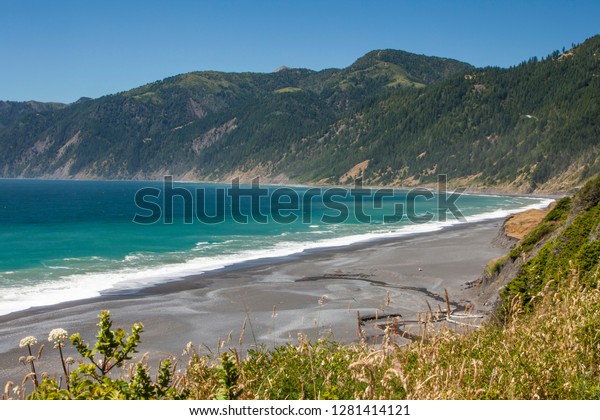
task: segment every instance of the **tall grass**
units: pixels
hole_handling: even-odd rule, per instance
[[[552,281],[536,298],[534,311],[525,313],[516,298],[508,322],[503,326],[488,324],[469,334],[448,330],[439,331],[405,346],[395,345],[391,327],[386,332],[383,342],[377,346],[363,342],[351,345],[338,343],[325,339],[312,342],[304,335],[299,336],[297,342],[273,349],[255,348],[242,358],[235,348],[228,348],[217,360],[204,356],[190,343],[185,351],[182,371],[174,372],[172,383],[173,391],[194,399],[230,398],[251,399],[566,399],[600,399],[600,289],[581,284],[577,270],[573,269],[564,276]],[[27,393],[23,384],[8,383],[0,395],[0,399],[19,398],[40,398],[33,392]],[[118,380],[132,381],[132,366],[123,366],[114,375]],[[96,389],[88,396],[125,397],[115,392],[105,394]],[[46,397],[58,396],[68,398],[70,392],[64,389],[58,394],[46,393]]]
[[[504,327],[490,324],[468,335],[446,330],[430,335],[428,340],[422,340],[405,347],[395,345],[389,334],[387,341],[377,347],[365,344],[345,345],[324,340],[312,343],[301,336],[299,343],[283,346],[271,351],[263,349],[253,351],[244,359],[237,358],[239,377],[236,385],[240,398],[259,399],[330,399],[403,399],[600,399],[600,290],[580,285],[578,273],[573,271],[537,297],[538,302],[533,312],[524,314],[516,301],[510,319]],[[186,386],[195,398],[214,398],[218,390],[218,372],[208,359],[196,358],[190,361],[186,375]]]

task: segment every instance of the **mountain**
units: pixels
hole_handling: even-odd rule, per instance
[[[339,181],[361,162],[360,173],[367,182],[397,185],[413,185],[434,182],[438,174],[447,174],[454,184],[480,187],[493,186],[512,191],[559,191],[576,185],[600,171],[600,36],[597,36],[561,55],[556,51],[543,60],[532,59],[510,69],[486,68],[455,75],[419,91],[395,92],[364,103],[357,111],[304,141],[301,148],[286,157],[281,165],[290,177],[306,181],[323,178],[333,182]]]
[[[598,171],[600,70],[599,65],[600,35],[562,54],[556,51],[543,60],[532,59],[509,69],[491,68],[478,69],[459,61],[392,50],[371,51],[347,68],[316,71],[283,67],[272,73],[193,72],[172,77],[117,94],[34,112],[0,114],[0,177],[155,179],[169,173],[180,179],[226,181],[238,175],[247,181],[256,175],[273,182],[351,183],[359,175],[369,184],[414,185],[433,183],[438,174],[447,174],[454,186],[491,187],[514,191],[551,191],[569,189]]]
[[[375,51],[345,69],[330,69],[318,72],[304,69],[285,69],[271,74],[200,72],[179,75],[125,92],[93,100],[79,101],[63,109],[25,115],[0,132],[0,175],[7,177],[49,177],[156,178],[167,172],[179,176],[217,179],[225,170],[248,168],[250,162],[280,156],[301,139],[333,123],[367,98],[388,91],[421,87],[456,72],[463,72],[473,67],[453,60],[421,56],[397,51]],[[219,157],[220,143],[225,141],[227,150]]]
[[[9,125],[20,117],[33,113],[43,112],[56,109],[60,109],[66,107],[66,104],[58,103],[47,103],[32,101],[25,102],[5,101],[0,101],[0,130]]]

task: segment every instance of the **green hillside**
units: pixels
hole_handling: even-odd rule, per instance
[[[600,37],[595,37],[565,54],[554,53],[542,61],[530,60],[510,69],[487,68],[457,75],[419,91],[395,92],[365,103],[357,112],[310,138],[297,153],[286,158],[281,167],[293,177],[308,181],[326,177],[334,181],[358,162],[370,160],[364,176],[369,182],[406,185],[433,182],[438,174],[448,174],[450,179],[461,180],[465,185],[488,186],[504,186],[514,190],[531,191],[545,187],[558,190],[573,186],[599,171],[598,148],[600,136]]]
[[[293,144],[338,120],[361,103],[367,97],[394,90],[424,85],[453,73],[471,69],[469,65],[452,60],[427,57],[407,53],[382,51],[371,53],[347,69],[332,69],[319,72],[303,69],[284,69],[270,74],[202,72],[189,73],[169,78],[118,94],[72,104],[65,109],[19,115],[0,132],[0,175],[7,177],[49,177],[156,178],[165,173],[215,178],[226,171],[242,168],[284,155]]]
[[[494,68],[477,69],[458,61],[391,50],[371,51],[347,68],[318,71],[282,68],[272,73],[241,73],[195,72],[172,77],[114,95],[34,112],[3,112],[0,106],[0,177],[158,179],[167,173],[183,179],[226,181],[237,175],[247,180],[257,175],[268,181],[293,182],[350,183],[359,175],[368,183],[410,186],[434,182],[438,174],[447,174],[453,186],[489,187],[512,191],[566,191],[581,183],[600,170],[598,155],[600,107],[600,36],[596,36],[564,53],[555,52],[540,60],[534,58],[508,69]]]
[[[0,131],[4,128],[20,118],[26,115],[34,113],[43,112],[55,109],[60,109],[66,107],[66,104],[58,103],[45,103],[33,101],[24,102],[4,101],[0,101]]]

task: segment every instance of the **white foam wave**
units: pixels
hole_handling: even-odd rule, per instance
[[[141,256],[136,254],[132,254],[134,255],[127,255],[124,257],[124,261],[127,262],[135,261],[140,259]]]
[[[467,221],[471,223],[476,222],[495,219],[504,218],[512,214],[518,213],[524,211],[534,209],[543,209],[549,206],[555,200],[551,199],[539,199],[539,201],[535,203],[515,209],[507,210],[498,210],[474,215],[466,217]]]
[[[392,226],[386,230],[381,229],[375,232],[301,242],[281,242],[269,248],[243,251],[234,254],[193,258],[185,262],[166,264],[156,267],[131,267],[110,271],[80,274],[74,274],[33,286],[16,287],[0,289],[0,315],[40,306],[45,306],[70,301],[96,297],[111,289],[137,289],[162,282],[179,280],[188,275],[200,274],[219,269],[235,264],[259,259],[284,257],[311,249],[338,247],[346,246],[357,243],[429,232],[438,231],[446,227],[467,222],[471,223],[480,221],[503,218],[511,214],[534,208],[544,208],[554,200],[540,199],[533,204],[510,210],[498,210],[467,217],[465,221],[454,220],[398,226]],[[125,261],[132,261],[140,257],[139,253],[125,256]],[[237,241],[232,239],[210,245],[221,245]],[[335,230],[338,225],[330,225]],[[101,259],[101,257],[91,257],[91,259]],[[310,231],[316,233],[321,231]]]

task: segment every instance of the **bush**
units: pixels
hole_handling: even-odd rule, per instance
[[[71,334],[70,341],[77,351],[87,362],[81,362],[76,370],[69,372],[68,368],[74,361],[63,358],[62,349],[65,343],[66,331],[61,329],[53,330],[50,335],[60,353],[62,365],[67,379],[64,387],[54,379],[45,378],[27,398],[48,400],[57,399],[176,399],[186,398],[188,390],[177,390],[174,384],[173,361],[167,359],[159,363],[156,381],[151,379],[147,364],[141,361],[129,368],[129,375],[126,375],[125,362],[132,359],[140,342],[140,337],[143,327],[141,323],[134,324],[128,336],[123,329],[111,330],[112,322],[108,311],[103,311],[99,316],[97,341],[92,345],[84,342],[79,334]],[[113,379],[110,374],[116,366],[121,369],[121,375]],[[128,381],[125,377],[131,377]]]

